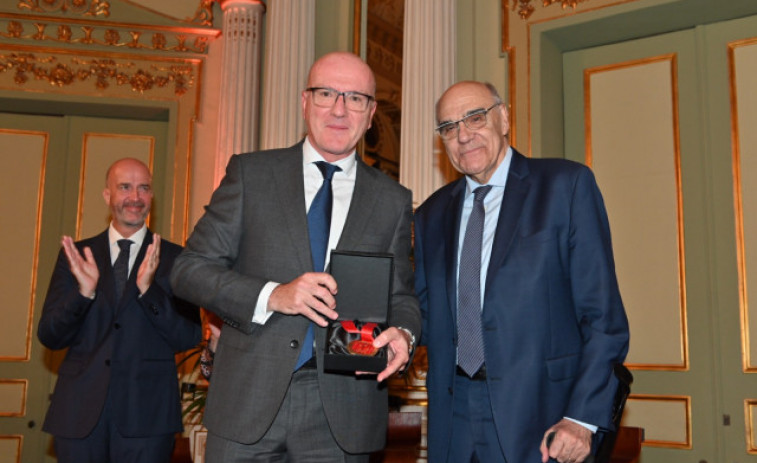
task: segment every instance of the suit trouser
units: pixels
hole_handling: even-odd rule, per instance
[[[493,463],[502,463],[506,461],[503,454],[495,427],[487,383],[485,380],[473,380],[463,376],[456,375],[454,381],[453,413],[451,441],[447,462],[452,463],[466,463],[470,462]]]
[[[174,445],[174,433],[143,437],[124,437],[118,430],[113,418],[110,396],[108,396],[97,424],[89,435],[80,439],[55,437],[54,446],[59,463],[169,463]],[[146,414],[151,410],[144,410]]]
[[[242,463],[275,462],[308,463],[367,463],[369,455],[356,455],[346,454],[337,444],[330,430],[322,405],[318,384],[317,369],[301,369],[294,373],[283,402],[270,428],[259,441],[253,444],[244,444],[228,440],[209,431],[206,446],[205,463]]]

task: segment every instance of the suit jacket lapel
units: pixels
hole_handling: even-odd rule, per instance
[[[451,311],[451,316],[456,325],[457,305],[457,268],[459,237],[460,223],[465,195],[466,187],[466,183],[464,178],[460,178],[451,191],[446,213],[444,215],[444,223],[441,224],[444,231],[444,250],[445,254],[447,287],[448,305]]]
[[[111,261],[110,250],[108,235],[108,229],[94,238],[91,248],[92,252],[97,264],[100,276],[100,281],[97,290],[102,292],[104,296],[108,299],[110,307],[115,307],[116,303],[115,297],[115,284],[112,265]]]
[[[489,266],[487,272],[486,293],[490,287],[491,280],[497,269],[502,266],[517,230],[520,218],[530,185],[526,178],[529,174],[526,158],[513,149],[513,156],[510,167],[494,239]]]
[[[274,180],[271,190],[273,194],[278,194],[281,206],[278,211],[283,214],[287,224],[287,232],[297,252],[298,260],[303,271],[313,271],[312,257],[310,253],[307,218],[304,194],[304,178],[302,172],[303,155],[301,142],[291,148],[289,153],[279,155],[282,162],[272,171],[268,177]]]

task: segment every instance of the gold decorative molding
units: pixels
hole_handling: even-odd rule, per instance
[[[746,439],[746,447],[747,453],[754,455],[757,454],[757,444],[754,438],[754,428],[755,418],[757,418],[757,399],[745,399],[744,404]]]
[[[643,446],[678,449],[691,449],[693,445],[692,436],[691,396],[685,395],[638,394],[630,394],[627,400],[626,407],[633,407],[633,401],[644,402],[656,402],[661,403],[676,404],[682,407],[683,411],[684,429],[683,428],[684,439],[680,441],[654,438],[652,430],[648,426],[645,427],[646,433]],[[634,426],[640,424],[632,423]]]
[[[105,58],[101,59],[95,58],[89,59],[73,57],[66,63],[62,62],[62,57],[51,56],[39,57],[33,53],[0,54],[0,74],[13,71],[15,84],[26,85],[32,76],[35,80],[47,80],[52,86],[61,87],[71,85],[77,82],[92,81],[98,90],[105,90],[113,83],[117,85],[130,85],[133,91],[142,94],[155,88],[162,88],[173,84],[175,96],[181,96],[194,86],[195,80],[194,67],[190,64],[179,64],[165,65],[151,64],[148,69],[139,68],[132,62]]]
[[[0,38],[37,41],[50,41],[59,43],[91,46],[122,47],[133,49],[190,53],[206,53],[209,39],[217,36],[221,31],[184,28],[174,28],[153,26],[148,28],[134,24],[100,23],[72,20],[62,23],[36,17],[25,17],[0,14]],[[7,19],[6,26],[2,27],[3,19]]]
[[[527,19],[535,12],[535,8],[532,4],[534,0],[514,0],[512,6],[512,10],[517,12],[522,19]],[[560,4],[563,10],[569,7],[575,9],[579,3],[586,2],[590,0],[542,0],[542,6],[545,7],[555,4]]]
[[[213,19],[212,4],[217,0],[202,0],[196,11],[194,17],[189,21],[193,24],[204,26],[213,26]]]
[[[0,386],[9,387],[15,386],[20,388],[19,400],[17,404],[17,408],[13,410],[0,410],[0,417],[22,417],[26,415],[26,409],[28,385],[28,379],[4,379],[0,381]],[[5,406],[10,404],[2,404]]]
[[[24,437],[23,435],[17,435],[0,435],[0,440],[9,441],[15,441],[16,445],[15,458],[15,463],[20,463],[21,454],[23,445],[23,441]],[[7,461],[13,461],[9,458],[14,458],[14,455],[6,455],[6,457],[10,459]]]
[[[678,58],[676,53],[671,53],[622,62],[618,62],[584,69],[584,80],[583,84],[584,98],[584,118],[585,164],[592,168],[593,159],[591,97],[591,79],[593,75],[661,62],[669,63],[670,69],[670,77],[673,151],[674,177],[676,196],[676,237],[678,261],[678,291],[679,307],[678,312],[680,332],[680,363],[665,364],[659,363],[624,363],[630,370],[677,371],[688,371],[690,366],[689,361],[688,318],[686,283],[685,237],[684,228],[682,179],[681,166],[680,129],[678,93]]]
[[[95,0],[20,0],[16,7],[20,10],[28,9],[33,12],[46,13],[60,12],[65,13],[69,11],[85,16],[101,16],[108,17],[110,14],[110,5],[107,1]]]
[[[752,340],[748,292],[746,240],[749,233],[745,233],[743,202],[741,148],[739,112],[739,101],[736,76],[737,72],[735,50],[741,46],[757,46],[757,38],[751,38],[728,43],[729,94],[730,98],[731,126],[732,164],[734,206],[736,241],[737,265],[738,274],[742,349],[742,365],[744,373],[757,373],[757,359],[752,358]],[[757,447],[755,447],[753,452],[757,454]]]

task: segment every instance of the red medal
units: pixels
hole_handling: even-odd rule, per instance
[[[362,339],[351,341],[347,347],[349,354],[368,356],[375,356],[379,349],[373,346],[373,331],[377,324],[375,323],[364,323],[360,330],[358,330],[354,322],[349,320],[340,322],[344,329],[349,333],[360,333]]]

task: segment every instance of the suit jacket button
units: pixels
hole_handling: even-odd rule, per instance
[[[111,363],[110,359],[109,359],[105,360],[105,362],[106,366],[110,366],[111,364]]]
[[[121,325],[119,323],[116,323],[115,322],[114,327],[116,330],[120,329]]]
[[[299,345],[298,341],[296,340],[292,340],[289,345],[291,349],[297,349]]]
[[[153,304],[154,305],[151,305],[152,312],[156,315],[159,313],[158,307]]]

